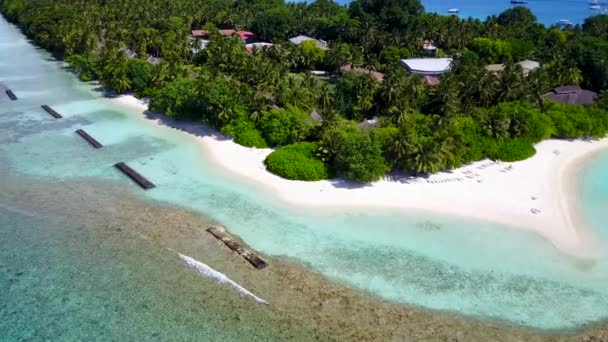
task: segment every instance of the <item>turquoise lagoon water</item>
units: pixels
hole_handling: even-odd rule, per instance
[[[284,205],[263,189],[225,174],[209,163],[202,150],[187,136],[177,131],[151,125],[136,113],[114,105],[89,86],[79,82],[46,54],[30,45],[16,29],[3,20],[0,24],[0,82],[13,89],[21,100],[15,102],[0,100],[0,156],[8,173],[54,182],[66,180],[108,181],[121,186],[145,200],[153,200],[192,209],[225,225],[254,248],[270,255],[298,262],[339,282],[393,301],[545,329],[568,329],[608,319],[608,254],[584,264],[560,253],[544,240],[524,232],[487,223],[413,213],[346,211],[336,212],[302,209]],[[0,271],[17,263],[43,277],[53,278],[91,265],[83,261],[57,257],[59,266],[45,267],[42,257],[22,256],[14,251],[24,251],[34,243],[37,250],[49,249],[48,254],[63,253],[69,239],[69,248],[86,248],[92,241],[81,241],[58,230],[48,245],[37,243],[37,234],[47,238],[49,228],[22,215],[2,210],[0,214],[0,233],[3,240]],[[91,289],[86,280],[71,276],[74,285],[59,281],[49,288],[31,279],[40,298],[72,285],[80,301],[99,300],[102,305],[127,295],[132,288],[114,283],[125,279],[106,279],[110,293],[102,299],[85,295]],[[36,310],[46,310],[57,316],[70,303],[54,302],[43,307],[31,300],[32,288],[13,291],[9,302],[0,311],[0,321],[27,327],[22,315],[9,315],[11,303],[26,303],[21,309],[35,316]],[[582,199],[602,245],[608,246],[607,213],[601,205],[608,200],[608,193],[585,183]],[[158,188],[143,192],[111,167],[117,161],[125,161],[156,183]],[[72,132],[81,126],[107,146],[95,152]],[[608,167],[607,162],[593,164],[588,171],[594,174],[594,181],[600,182]],[[65,116],[63,120],[53,120],[38,107],[47,103]],[[429,220],[441,226],[439,231],[424,231],[416,224]],[[73,313],[70,323],[81,328],[93,323]],[[114,320],[116,312],[101,310],[96,318]],[[0,284],[10,284],[16,276],[1,272]],[[33,232],[25,239],[17,228],[25,225]],[[143,320],[134,322],[132,333],[136,335]],[[152,285],[138,284],[144,292]],[[129,266],[108,264],[111,269]],[[210,322],[206,324],[210,332],[215,328]]]
[[[604,227],[604,229],[596,229],[596,234],[608,240],[608,231],[606,217],[597,213],[608,213],[608,177],[606,177],[606,170],[608,170],[608,154],[603,154],[594,159],[589,165],[580,172],[579,186],[581,189],[580,199],[581,207],[586,219],[595,227]]]

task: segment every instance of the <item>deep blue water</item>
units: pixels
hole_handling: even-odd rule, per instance
[[[575,24],[581,24],[587,17],[599,14],[599,10],[593,10],[589,8],[589,0],[529,0],[526,6],[530,8],[537,17],[540,22],[546,25],[552,25],[563,19],[568,20]],[[463,18],[473,17],[474,18],[484,19],[491,15],[496,15],[513,6],[509,0],[420,0],[427,11],[448,15],[447,11],[452,8],[456,8],[460,9],[459,16]],[[606,1],[602,0],[602,10],[608,10],[608,5]],[[337,0],[342,4],[348,4],[350,0]]]

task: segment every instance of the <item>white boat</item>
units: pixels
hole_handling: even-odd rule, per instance
[[[591,5],[589,8],[593,10],[601,10],[601,6],[599,5]]]
[[[559,23],[557,24],[566,26],[569,25],[573,25],[573,23],[569,20],[566,19],[562,19],[557,22]]]
[[[457,8],[451,8],[453,9],[449,9],[448,12],[448,13],[452,13],[456,14],[454,13],[459,13],[460,10]]]

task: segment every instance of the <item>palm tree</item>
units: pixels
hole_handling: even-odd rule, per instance
[[[414,171],[419,174],[424,173],[436,173],[442,169],[444,160],[440,151],[441,147],[432,140],[428,138],[419,142],[414,145],[413,161]]]
[[[396,138],[391,143],[388,147],[388,151],[396,161],[402,165],[404,169],[407,169],[406,165],[408,156],[412,149],[411,143],[411,139],[405,126],[401,124],[399,133]]]
[[[529,95],[543,113],[545,111],[545,107],[544,94],[546,94],[549,89],[549,82],[548,77],[545,72],[541,69],[530,72],[528,76],[528,81]]]
[[[580,85],[583,80],[582,72],[575,66],[564,66],[558,75],[559,85]]]
[[[603,110],[608,110],[608,90],[603,90],[600,94],[598,100],[598,105],[599,107],[605,109]]]
[[[515,100],[519,99],[525,95],[524,86],[524,81],[523,70],[520,65],[516,64],[506,64],[504,71],[500,79],[499,87],[498,102],[506,102]]]
[[[452,76],[448,76],[443,79],[439,86],[435,87],[433,90],[434,97],[434,101],[436,105],[435,112],[444,116],[451,116],[457,113],[460,109],[460,101],[458,89],[456,81]]]
[[[160,88],[163,85],[168,81],[170,75],[169,74],[167,62],[161,61],[162,62],[157,64],[153,67],[152,78],[152,83],[156,88]]]
[[[419,107],[420,100],[424,94],[426,88],[422,80],[421,76],[417,75],[413,75],[407,78],[407,82],[405,86],[405,94],[408,104],[409,102],[410,107],[417,110]]]
[[[331,89],[328,84],[323,84],[320,90],[320,94],[318,98],[317,104],[317,108],[319,112],[322,116],[327,112],[332,110],[334,102],[334,95]]]
[[[126,74],[127,73],[122,72],[115,75],[111,82],[111,88],[113,88],[118,94],[123,93],[131,89],[131,83],[129,79]]]
[[[491,113],[483,119],[483,127],[490,136],[500,140],[509,137],[509,130],[511,125],[511,121],[509,117],[505,115],[502,111],[496,111]]]
[[[389,112],[392,110],[399,111],[398,100],[403,98],[400,96],[402,95],[401,91],[403,87],[403,80],[405,76],[401,67],[397,69],[392,69],[386,76],[382,83],[381,96],[383,103],[379,104],[380,107],[384,107]]]
[[[399,126],[402,126],[406,124],[408,119],[414,111],[407,109],[399,111],[396,107],[394,110],[390,112],[392,114],[391,117],[392,122]]]

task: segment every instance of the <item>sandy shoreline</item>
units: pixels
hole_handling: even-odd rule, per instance
[[[245,148],[199,125],[180,122],[153,115],[149,121],[158,125],[193,133],[189,135],[200,144],[206,154],[216,165],[237,176],[262,185],[283,201],[299,206],[331,208],[379,208],[428,211],[437,214],[477,219],[524,229],[539,234],[564,252],[578,256],[591,257],[594,253],[592,234],[576,210],[578,194],[574,176],[583,164],[608,147],[608,138],[595,141],[584,141],[547,140],[536,145],[537,155],[527,160],[514,163],[496,163],[488,160],[480,161],[452,171],[433,175],[428,178],[406,178],[381,180],[365,187],[339,180],[305,182],[285,180],[266,171],[263,161],[273,150]],[[112,102],[143,113],[148,109],[146,103],[127,95],[114,98]]]

